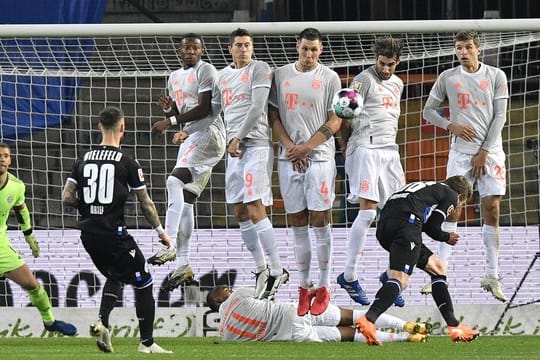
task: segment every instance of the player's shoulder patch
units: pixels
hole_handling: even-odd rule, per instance
[[[359,81],[353,80],[350,85],[350,89],[351,88],[354,90],[359,91],[362,87],[363,83]]]

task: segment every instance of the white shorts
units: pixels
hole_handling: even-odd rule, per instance
[[[273,148],[266,146],[258,146],[254,147],[245,147],[241,158],[228,156],[225,178],[225,189],[226,201],[231,204],[238,203],[248,203],[260,199],[264,206],[270,206],[273,202],[273,198],[271,188],[271,179],[273,164]]]
[[[316,211],[324,211],[332,208],[335,197],[335,183],[336,171],[335,159],[327,161],[311,161],[305,173],[298,172],[293,169],[292,162],[285,160],[278,160],[278,169],[280,189],[284,204],[285,212],[292,214],[297,213],[305,209]]]
[[[175,168],[188,168],[192,175],[192,181],[185,185],[184,189],[198,196],[199,196],[206,186],[211,176],[212,169],[221,159],[225,151],[226,142],[224,132],[219,130],[216,126],[210,125],[207,130],[198,131],[189,135],[179,148]]]
[[[324,337],[321,337],[317,331],[317,327],[335,327],[339,324],[341,316],[341,310],[336,306],[332,304],[329,304],[327,310],[322,314],[318,316],[314,316],[310,314],[300,317],[295,314],[292,327],[292,340],[296,342],[315,342],[330,341]]]
[[[401,164],[399,152],[393,147],[381,148],[374,149],[357,146],[350,149],[348,147],[345,162],[345,170],[349,181],[350,193],[347,200],[352,203],[359,203],[361,198],[377,202],[381,208],[391,194],[395,192],[405,185],[405,175]]]
[[[506,179],[505,154],[503,151],[492,153],[488,153],[486,174],[477,179],[472,174],[472,160],[475,155],[465,154],[451,149],[448,156],[447,171],[447,177],[458,175],[466,177],[472,187],[475,184],[481,198],[494,195],[505,195],[506,191]]]

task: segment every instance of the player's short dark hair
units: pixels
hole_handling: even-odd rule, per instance
[[[322,43],[322,37],[321,33],[317,29],[309,27],[301,31],[297,37],[297,40],[300,41],[303,39],[309,40],[311,41],[318,40]]]
[[[467,41],[472,40],[475,46],[478,47],[480,46],[480,42],[478,32],[474,31],[460,31],[455,35],[454,40],[454,44],[459,41]]]
[[[220,285],[215,287],[207,294],[206,301],[207,305],[212,311],[217,312],[219,311],[219,308],[221,304],[217,298],[219,291],[224,288],[228,286],[224,285]]]
[[[124,116],[123,112],[120,108],[109,106],[102,110],[99,114],[99,122],[104,129],[113,129],[120,121]]]
[[[466,199],[469,199],[472,194],[472,190],[471,186],[468,181],[464,176],[457,175],[455,176],[449,177],[449,178],[445,180],[445,182],[448,186]]]
[[[400,58],[403,47],[402,41],[399,39],[391,37],[381,37],[376,39],[372,48],[374,54],[376,59],[381,55],[388,58],[392,58],[399,59]]]
[[[238,28],[231,32],[231,33],[229,36],[229,43],[232,44],[233,44],[236,37],[249,36],[253,42],[253,37],[251,33],[246,29],[242,28]]]
[[[198,39],[203,45],[203,40],[201,35],[200,34],[191,32],[192,33],[188,33],[182,36],[178,39],[178,45],[180,46],[183,41],[187,39]]]

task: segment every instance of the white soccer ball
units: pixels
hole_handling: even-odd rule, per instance
[[[343,88],[337,92],[334,96],[332,104],[334,110],[337,116],[347,119],[351,119],[359,115],[362,109],[361,102],[359,98],[359,94],[355,90],[348,88]]]

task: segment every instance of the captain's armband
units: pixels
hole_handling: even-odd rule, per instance
[[[318,132],[322,133],[325,137],[327,140],[331,138],[334,134],[334,133],[330,127],[325,124],[318,129]]]

